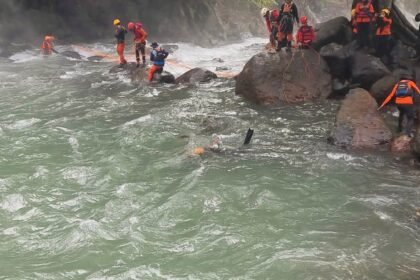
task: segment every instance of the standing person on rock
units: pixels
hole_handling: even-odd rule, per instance
[[[162,74],[165,63],[165,59],[169,56],[169,53],[160,47],[159,47],[159,43],[153,42],[151,46],[153,49],[150,55],[150,61],[152,61],[153,65],[150,69],[148,75],[148,80],[149,82],[153,81],[154,76],[157,72],[157,74]]]
[[[390,53],[391,51],[390,47],[391,41],[391,35],[392,19],[390,15],[390,9],[383,9],[380,15],[377,19],[377,27],[375,39],[375,44],[377,56],[380,58],[387,57],[388,59],[387,63],[391,63],[391,57]]]
[[[299,26],[298,8],[292,0],[285,0],[280,9],[278,23],[279,21],[279,30],[278,39],[279,43],[276,51],[280,51],[282,47],[285,39],[287,40],[286,49],[287,51],[291,51],[292,44],[293,38],[293,34],[294,22],[296,21],[297,25]]]
[[[362,0],[358,2],[355,8],[356,19],[357,29],[357,36],[359,47],[364,48],[371,48],[371,30],[372,22],[374,21],[375,11],[373,6],[369,0]]]
[[[41,53],[44,55],[50,55],[53,53],[51,52],[58,53],[55,49],[54,50],[53,44],[55,37],[50,35],[46,35],[43,42],[41,46]]]
[[[378,111],[382,108],[387,104],[395,97],[395,103],[399,111],[398,132],[402,132],[403,128],[402,125],[405,117],[407,121],[405,128],[405,134],[410,137],[414,137],[413,130],[414,122],[416,115],[416,104],[418,100],[418,95],[420,95],[420,90],[416,84],[413,80],[413,76],[409,75],[401,75],[400,81],[396,84],[391,92],[379,108]]]
[[[306,16],[302,16],[300,20],[301,24],[301,26],[298,31],[296,38],[299,48],[304,49],[309,49],[311,46],[314,39],[315,41],[315,32],[313,27],[309,25],[308,24],[308,20]]]
[[[276,48],[276,39],[278,32],[278,27],[279,11],[276,9],[270,10],[267,8],[263,8],[261,12],[262,15],[265,20],[266,26],[269,33],[270,39],[270,43],[272,48]]]
[[[115,33],[115,37],[117,40],[117,52],[119,56],[120,60],[120,66],[127,64],[127,62],[124,56],[125,42],[125,35],[127,34],[127,30],[121,25],[121,21],[119,19],[115,19],[113,23],[116,28]]]
[[[146,64],[146,40],[148,36],[147,32],[144,29],[141,22],[134,23],[129,21],[128,26],[128,30],[133,32],[134,35],[135,51],[137,66],[138,68],[140,65],[140,52],[142,55],[142,61],[144,67]]]

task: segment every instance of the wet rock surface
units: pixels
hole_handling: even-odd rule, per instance
[[[208,70],[200,68],[194,68],[185,73],[176,79],[175,83],[179,84],[192,83],[190,84],[199,83],[205,83],[217,78],[216,74]]]
[[[305,50],[292,53],[281,52],[273,54],[265,53],[261,53],[253,57],[245,66],[243,70],[237,77],[236,94],[243,96],[247,99],[258,104],[274,105],[284,103],[297,103],[301,102],[327,98],[332,92],[331,77],[327,64],[314,50]]]
[[[136,67],[136,63],[128,63],[123,66],[116,65],[110,69],[110,73],[123,73],[129,77],[134,84],[139,85],[145,85],[149,83],[147,80],[148,69],[144,67]],[[155,82],[160,83],[171,84],[175,83],[175,77],[171,73],[165,71],[160,75],[155,75]]]
[[[330,143],[341,147],[350,149],[377,148],[390,142],[392,138],[392,133],[385,123],[381,115],[377,110],[377,104],[374,98],[365,90],[360,88],[351,90],[342,103],[338,112],[333,130],[329,139]]]

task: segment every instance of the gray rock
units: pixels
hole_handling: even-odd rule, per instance
[[[315,50],[305,50],[303,51],[297,51],[293,55],[282,52],[273,54],[265,53],[261,53],[255,56],[247,63],[242,71],[236,79],[236,94],[244,97],[256,103],[261,104],[274,105],[284,103],[297,103],[326,98],[332,93],[331,78],[327,64],[319,55]]]
[[[385,123],[381,115],[377,110],[378,105],[373,97],[364,89],[359,88],[351,90],[342,103],[336,117],[335,125],[329,138],[329,142],[340,147],[352,149],[369,148],[373,149],[389,143],[392,138],[392,133]]]
[[[190,70],[179,77],[174,81],[178,84],[191,83],[205,83],[217,78],[216,74],[208,70],[200,68],[195,68],[191,70]]]
[[[335,43],[345,45],[351,42],[352,36],[352,32],[349,20],[345,17],[338,17],[325,22],[320,24],[315,28],[316,34],[316,38],[313,43],[313,48],[319,51],[322,47],[331,43]]]
[[[110,73],[123,73],[131,79],[132,83],[141,86],[149,84],[147,80],[148,70],[144,67],[136,67],[136,63],[129,63],[121,67],[118,64],[110,69]],[[155,80],[159,83],[171,84],[175,83],[175,77],[170,73],[165,71],[160,75],[155,75]]]

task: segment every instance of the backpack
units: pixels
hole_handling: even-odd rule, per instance
[[[413,95],[413,93],[408,84],[408,81],[403,81],[399,83],[396,92],[396,97],[408,97]]]

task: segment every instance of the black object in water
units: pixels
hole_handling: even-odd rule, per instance
[[[244,145],[246,145],[250,144],[251,141],[254,133],[254,130],[250,129],[248,129],[244,142]]]

